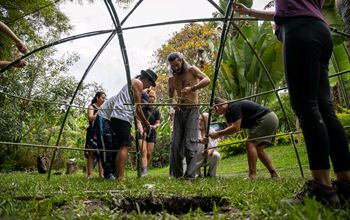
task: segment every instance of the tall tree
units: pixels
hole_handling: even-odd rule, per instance
[[[48,48],[32,55],[27,58],[28,65],[22,69],[11,68],[0,76],[0,118],[0,129],[5,132],[0,132],[0,141],[8,141],[45,144],[54,144],[55,138],[60,127],[66,106],[49,104],[44,102],[68,102],[78,83],[76,79],[69,73],[69,67],[75,63],[79,57],[74,53],[64,57],[57,57],[55,48]],[[35,49],[61,38],[62,34],[68,33],[71,28],[68,18],[60,11],[57,2],[42,0],[24,1],[14,0],[0,2],[0,19],[4,22],[27,44],[30,49]],[[85,109],[77,109],[70,113],[69,124],[65,131],[66,136],[63,144],[73,145],[71,141],[76,141],[75,145],[79,144],[84,137],[84,129],[78,129],[82,119],[81,114],[86,112]],[[27,157],[38,151],[29,148],[25,149],[9,148],[2,148],[0,150],[0,158],[6,158],[0,162],[0,168],[10,163],[19,168],[24,166]],[[95,91],[102,88],[95,84],[85,84],[82,88],[74,104],[84,106],[89,102]],[[4,59],[13,60],[18,56],[13,47],[7,46],[13,44],[1,34],[0,42],[1,46],[0,57]],[[3,93],[8,93],[26,98],[27,100],[14,98]],[[43,102],[34,102],[29,99],[40,100]],[[14,163],[8,161],[15,161]]]

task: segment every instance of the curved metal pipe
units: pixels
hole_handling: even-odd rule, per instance
[[[231,23],[234,27],[239,33],[243,38],[250,48],[259,62],[268,78],[271,85],[274,91],[282,110],[284,116],[286,120],[288,129],[291,131],[291,127],[281,100],[277,91],[274,83],[269,72],[263,62],[261,58],[249,41],[248,39],[240,29],[233,21],[232,23]],[[296,145],[293,135],[290,136],[296,155],[302,177],[304,177],[304,174],[302,168],[300,159]]]
[[[77,94],[83,82],[91,69],[99,57],[107,46],[111,41],[115,35],[117,33],[113,31],[111,34],[101,47],[90,63],[77,86],[75,91],[70,102],[70,105],[72,105]],[[71,108],[71,106],[69,106],[66,112],[63,120],[61,126],[59,134],[56,142],[56,146],[58,146],[64,127],[65,123]],[[58,149],[55,149],[55,150],[52,157],[48,173],[48,180],[50,179],[50,175],[51,173],[52,167],[55,157],[56,153]]]
[[[15,60],[5,67],[0,70],[0,74],[4,72],[11,67],[16,63],[21,60],[35,53],[50,47],[64,43],[74,40],[82,38],[89,37],[97,35],[109,33],[115,31],[113,30],[103,30],[101,31],[97,31],[89,32],[72,36],[65,38],[59,40],[45,45],[34,50],[29,52],[29,53],[23,55],[19,58]]]
[[[228,33],[229,27],[229,22],[225,22],[222,30],[220,44],[218,52],[216,59],[214,72],[213,85],[211,93],[210,103],[210,107],[214,106],[213,105],[215,95],[216,81],[217,81],[221,63],[222,57],[223,52]],[[211,117],[212,113],[212,109],[210,108],[209,112],[208,121],[206,132],[206,137],[208,137],[210,128]],[[225,21],[227,21],[232,7],[232,2],[231,0],[227,6],[225,16]],[[207,158],[204,158],[204,174],[205,178],[207,175],[207,171],[206,173],[207,165],[206,167],[207,162]],[[205,152],[208,148],[208,144],[205,144]]]
[[[129,17],[136,9],[142,2],[144,0],[139,0],[135,6],[133,8],[125,17],[121,22],[121,26],[126,22]]]
[[[241,35],[245,40],[257,58],[260,64],[263,68],[266,75],[267,75],[275,94],[277,98],[286,121],[287,122],[287,126],[290,131],[292,131],[291,126],[284,108],[281,100],[274,83],[269,72],[263,62],[261,58],[257,52],[251,44],[247,38],[236,24],[232,23],[236,29]],[[302,167],[299,155],[293,135],[290,135],[290,136],[297,159],[299,167],[300,167],[301,176],[304,177],[304,173]]]
[[[116,29],[118,35],[119,43],[123,59],[127,78],[128,90],[132,105],[134,106],[135,102],[132,88],[132,84],[130,70],[127,52],[126,48],[122,31],[123,30],[114,6],[111,0],[104,0]],[[138,177],[142,176],[141,175],[140,168],[140,155],[139,144],[138,141],[137,141],[135,137],[136,148],[136,152],[137,169]],[[133,107],[132,109],[134,117],[134,124],[135,128],[137,128],[137,121],[135,111]],[[135,129],[135,136],[136,138],[136,131],[137,129]]]

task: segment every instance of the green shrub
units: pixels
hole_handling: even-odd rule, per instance
[[[280,97],[283,107],[284,111],[286,114],[287,118],[285,116],[280,105],[280,104],[277,99],[274,102],[270,103],[269,104],[267,107],[274,111],[277,116],[279,120],[279,130],[283,132],[289,132],[290,130],[291,129],[294,131],[296,130],[296,123],[297,119],[295,114],[294,113],[290,104],[289,97],[288,95],[283,95]],[[287,120],[288,118],[289,123],[291,128],[290,129],[289,129]]]
[[[2,172],[15,171],[16,169],[16,159],[8,155],[3,157],[1,162],[0,165],[0,172]]]
[[[342,124],[342,125],[346,127],[346,126],[350,126],[350,114],[348,113],[337,113],[337,116]],[[345,129],[348,139],[350,139],[350,128],[345,128]]]
[[[289,145],[291,142],[290,135],[282,135],[280,136],[276,136],[275,141],[275,145]],[[278,132],[277,135],[284,133],[282,132]]]
[[[246,143],[242,141],[248,139],[241,133],[235,133],[235,134],[219,142],[219,152],[222,153],[222,158],[226,158],[240,154],[245,153],[246,151],[245,144]],[[238,142],[240,143],[235,143]]]

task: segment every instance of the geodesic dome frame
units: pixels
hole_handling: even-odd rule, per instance
[[[131,76],[127,51],[124,40],[123,31],[133,29],[175,24],[186,23],[216,21],[223,22],[223,26],[220,39],[220,43],[215,63],[214,71],[213,86],[211,93],[209,106],[210,108],[209,113],[208,126],[206,130],[208,135],[214,98],[215,94],[216,83],[218,78],[224,48],[229,29],[232,26],[244,39],[258,60],[270,82],[272,90],[246,97],[230,101],[231,103],[244,99],[265,95],[271,93],[275,94],[285,118],[289,132],[287,133],[273,136],[289,135],[293,145],[297,159],[301,175],[304,177],[303,171],[293,134],[301,132],[293,132],[286,116],[285,110],[282,103],[278,92],[287,88],[286,87],[277,89],[267,68],[259,55],[247,38],[234,21],[243,20],[259,20],[255,18],[234,17],[232,10],[232,1],[229,2],[225,11],[218,6],[213,0],[207,0],[224,17],[218,18],[212,18],[192,19],[172,21],[128,27],[123,28],[123,25],[136,9],[137,9],[144,0],[139,0],[121,22],[111,0],[104,0],[107,9],[115,28],[115,29],[95,31],[68,37],[46,45],[36,49],[24,55],[7,66],[0,71],[1,74],[21,59],[24,59],[29,56],[44,49],[82,38],[105,34],[109,33],[109,36],[100,48],[91,61],[80,80],[69,103],[44,102],[50,104],[57,104],[64,105],[68,107],[61,125],[58,137],[55,146],[49,146],[18,143],[0,142],[0,144],[54,148],[54,152],[52,157],[48,174],[48,179],[50,179],[51,170],[56,153],[59,149],[84,150],[80,148],[72,148],[59,146],[60,141],[65,124],[69,113],[72,107],[80,107],[73,105],[74,100],[86,77],[93,66],[105,49],[116,35],[118,36],[119,44],[122,55],[125,71],[127,78],[127,83],[130,96],[134,114],[134,125],[136,128],[135,103],[133,97],[133,92],[131,88]],[[140,165],[138,141],[136,139],[137,167],[139,177],[140,175]],[[350,70],[346,70],[332,75],[329,77],[339,76],[350,72]],[[350,36],[331,27],[331,31],[350,37]],[[9,94],[8,95],[16,98],[27,99],[25,98]],[[92,149],[90,150],[109,151],[111,150]],[[206,175],[206,166],[204,167],[204,172]],[[341,76],[339,81],[343,83]],[[38,101],[36,100],[26,99],[31,101]],[[206,165],[206,159],[203,163]],[[204,149],[207,149],[207,144]],[[347,100],[349,98],[345,96]]]

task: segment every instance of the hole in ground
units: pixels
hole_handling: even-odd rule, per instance
[[[126,212],[138,211],[138,209],[142,212],[148,212],[155,213],[165,211],[169,213],[178,214],[184,214],[189,213],[190,209],[195,210],[199,208],[204,212],[213,212],[214,203],[217,208],[229,205],[229,202],[227,198],[219,197],[204,197],[200,196],[182,197],[175,196],[175,197],[165,197],[158,197],[136,198],[130,198],[114,199],[111,205],[111,208],[114,209],[122,210]]]

